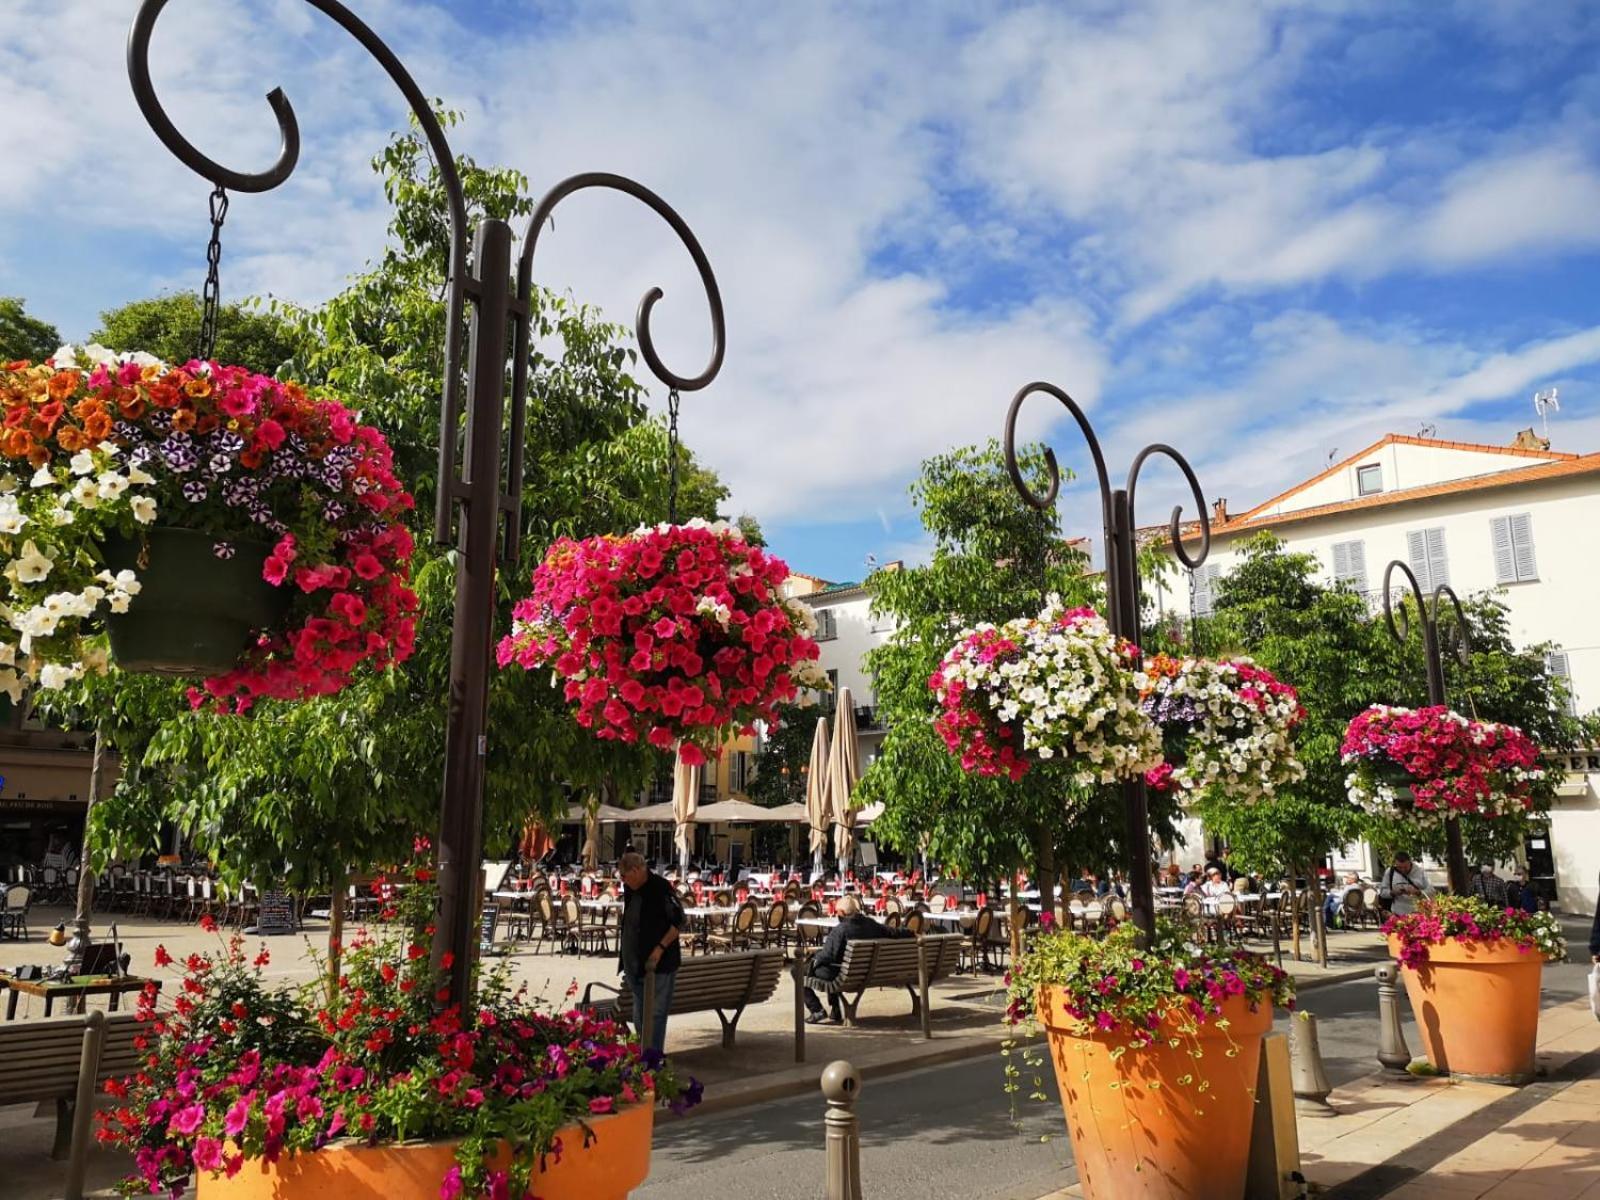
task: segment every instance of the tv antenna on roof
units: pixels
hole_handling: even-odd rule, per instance
[[[1433,439],[1437,434],[1437,426],[1433,423],[1430,422],[1421,424],[1417,436],[1424,439]]]
[[[865,558],[865,564],[869,572],[877,567],[878,561],[876,555],[872,553],[868,553]]]
[[[1334,462],[1338,453],[1338,448],[1334,446],[1328,453],[1325,465],[1330,467]]]
[[[1558,388],[1550,387],[1536,392],[1533,397],[1533,404],[1536,411],[1541,418],[1543,426],[1543,435],[1547,442],[1549,437],[1548,422],[1548,412],[1552,410],[1560,411]]]

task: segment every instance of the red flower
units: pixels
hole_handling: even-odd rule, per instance
[[[166,967],[172,965],[174,960],[167,951],[163,944],[158,944],[154,953],[154,959],[156,967]]]

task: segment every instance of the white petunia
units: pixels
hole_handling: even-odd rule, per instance
[[[154,478],[139,467],[135,466],[129,469],[127,478],[130,483],[136,485],[144,485],[154,483]]]
[[[99,498],[97,485],[92,478],[82,478],[75,484],[71,492],[72,497],[84,508],[93,508],[98,506]]]
[[[87,450],[79,450],[69,461],[69,468],[74,475],[81,476],[92,474],[95,469],[95,463],[92,454]]]
[[[56,481],[50,468],[46,466],[40,466],[30,480],[30,487],[36,489],[54,486]]]
[[[97,491],[100,498],[106,500],[114,500],[124,493],[130,485],[128,479],[111,470],[99,475]]]
[[[23,545],[21,554],[6,568],[6,573],[19,583],[29,584],[43,581],[50,574],[55,561],[42,553],[30,538]]]
[[[52,364],[59,369],[74,369],[77,365],[75,347],[70,344],[63,344],[49,357]]]
[[[151,497],[141,495],[131,498],[131,508],[135,521],[144,524],[149,524],[155,520],[157,513],[155,501]]]

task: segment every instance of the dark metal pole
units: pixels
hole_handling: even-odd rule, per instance
[[[1136,645],[1141,640],[1136,553],[1130,494],[1120,488],[1111,495],[1112,530],[1108,531],[1107,580],[1111,631]],[[1122,783],[1128,862],[1131,919],[1147,940],[1154,936],[1155,912],[1149,847],[1148,788],[1142,776]]]
[[[442,968],[445,952],[453,955],[448,971],[449,1003],[465,1005],[470,997],[471,969],[476,950],[473,921],[480,886],[483,781],[487,749],[486,716],[495,604],[495,563],[500,501],[500,456],[509,310],[511,231],[505,221],[487,220],[476,229],[469,296],[473,303],[470,328],[466,462],[463,474],[445,752],[445,770],[440,822],[439,867],[440,908],[433,950],[435,968]]]

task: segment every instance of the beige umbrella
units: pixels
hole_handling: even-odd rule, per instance
[[[827,717],[820,717],[817,723],[807,776],[806,806],[811,833],[810,846],[814,855],[814,867],[819,870],[828,841],[828,828],[831,818],[829,758],[829,733]]]
[[[585,869],[589,871],[597,871],[600,854],[600,816],[598,803],[591,802],[585,805],[584,812],[585,839],[582,849],[582,856]]]
[[[859,763],[859,748],[853,716],[852,697],[849,688],[840,686],[837,693],[837,712],[839,716],[828,758],[829,791],[832,802],[834,821],[838,829],[836,851],[842,869],[850,863],[855,843],[854,832],[856,813],[851,807],[851,796],[860,776]]]
[[[676,846],[678,851],[680,874],[687,874],[692,838],[691,825],[695,822],[701,785],[702,767],[686,765],[680,757],[675,757],[674,766],[672,803]]]

